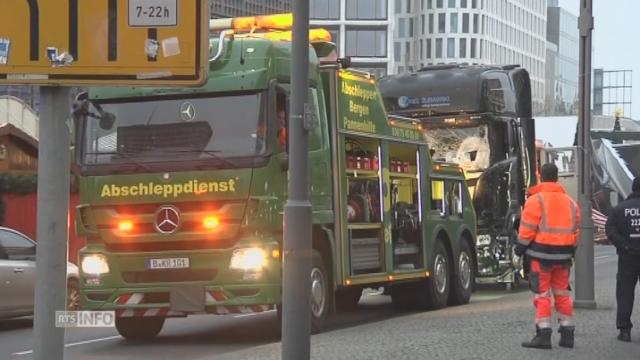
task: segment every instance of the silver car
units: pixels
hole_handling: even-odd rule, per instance
[[[0,227],[0,319],[3,319],[33,315],[34,311],[35,277],[36,263],[35,259],[36,249],[36,243],[27,236],[10,228]],[[67,310],[77,310],[79,306],[79,272],[77,266],[71,263],[67,263]]]

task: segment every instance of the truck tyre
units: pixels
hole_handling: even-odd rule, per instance
[[[425,306],[429,309],[439,309],[445,307],[447,304],[450,292],[451,284],[451,274],[450,257],[446,249],[443,244],[442,240],[437,240],[434,247],[434,259],[432,276],[425,282],[424,291],[421,291],[421,306]]]
[[[158,335],[164,325],[165,319],[164,317],[128,317],[126,318],[116,318],[115,325],[119,334],[127,340],[148,340],[152,339]]]
[[[475,280],[475,266],[469,243],[463,238],[460,244],[460,251],[457,258],[456,265],[456,270],[453,275],[453,282],[449,302],[452,305],[458,305],[467,304],[469,301],[472,293]]]
[[[337,291],[335,295],[336,307],[336,312],[342,312],[351,311],[355,309],[362,295],[363,289],[355,287],[355,288],[349,287],[351,288],[344,288]]]
[[[312,332],[320,332],[325,326],[331,307],[331,301],[333,292],[330,283],[330,277],[322,258],[318,251],[314,250],[312,254],[312,267],[310,275],[311,279],[311,316]]]

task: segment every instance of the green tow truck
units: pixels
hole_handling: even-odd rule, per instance
[[[118,332],[127,339],[152,338],[160,332],[166,318],[206,313],[217,314],[248,313],[280,309],[282,268],[283,206],[287,196],[288,161],[286,137],[291,57],[291,33],[279,25],[275,31],[265,25],[291,17],[264,18],[261,30],[255,22],[250,33],[236,27],[211,40],[210,76],[206,84],[197,88],[94,88],[76,98],[75,127],[81,199],[77,211],[77,231],[88,239],[81,253],[81,302],[84,310],[114,310]],[[474,286],[475,266],[476,218],[462,170],[456,165],[433,162],[419,122],[387,115],[373,76],[344,68],[328,32],[320,29],[311,32],[308,107],[316,119],[310,134],[309,156],[313,210],[312,301],[310,309],[313,326],[318,330],[332,313],[356,306],[364,288],[388,287],[397,309],[441,307],[468,302]]]

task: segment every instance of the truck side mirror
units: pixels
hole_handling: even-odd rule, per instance
[[[99,120],[99,125],[102,130],[110,130],[114,125],[116,119],[115,115],[109,112],[105,112],[99,104],[90,101],[87,92],[82,92],[75,96],[73,107],[73,111],[74,125],[77,129],[78,124],[77,122],[84,117],[91,117]],[[95,114],[89,111],[90,104],[92,105],[99,114]]]
[[[113,128],[116,119],[115,115],[109,112],[102,112],[101,117],[100,115],[99,125],[102,130],[109,130]]]

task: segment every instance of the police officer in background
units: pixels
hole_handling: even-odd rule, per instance
[[[616,287],[617,313],[616,325],[620,332],[617,339],[626,342],[631,342],[630,331],[632,327],[631,316],[633,308],[635,287],[640,275],[640,177],[636,177],[633,182],[631,195],[624,201],[614,208],[606,223],[606,233],[609,240],[617,249],[618,259],[618,269]]]

